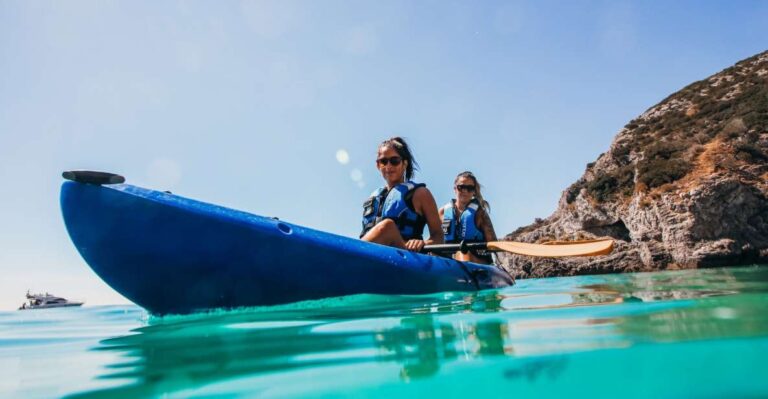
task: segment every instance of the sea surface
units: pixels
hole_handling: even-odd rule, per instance
[[[768,398],[768,266],[747,267],[579,277],[521,280],[512,288],[471,293],[449,292],[417,296],[360,295],[279,306],[220,311],[184,316],[153,317],[137,306],[108,306],[7,312],[0,312],[0,398],[185,398],[190,397],[327,398],[331,397],[380,398],[582,397],[601,398]]]

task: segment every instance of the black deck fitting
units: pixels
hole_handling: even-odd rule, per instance
[[[100,185],[109,184],[120,184],[125,182],[125,177],[113,173],[94,171],[80,171],[66,171],[62,173],[62,177],[65,179],[81,183]]]

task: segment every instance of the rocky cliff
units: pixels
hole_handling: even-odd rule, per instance
[[[507,235],[505,239],[529,242],[540,242],[555,239],[581,239],[609,236],[618,240],[614,254],[594,258],[536,259],[512,255],[501,255],[502,266],[519,278],[722,266],[768,262],[768,51],[740,62],[704,80],[696,82],[673,94],[628,123],[617,135],[608,150],[587,166],[583,176],[563,192],[556,211],[549,217]]]

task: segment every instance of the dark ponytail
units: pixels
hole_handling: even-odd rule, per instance
[[[408,162],[406,170],[406,180],[411,180],[414,175],[416,170],[419,170],[419,166],[414,157],[406,141],[400,137],[392,137],[382,142],[379,147],[380,149],[386,147],[394,149],[403,160]]]

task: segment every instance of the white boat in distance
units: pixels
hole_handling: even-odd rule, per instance
[[[74,307],[83,305],[83,302],[68,301],[64,298],[53,296],[48,293],[42,294],[30,294],[28,290],[26,297],[28,302],[22,304],[22,306],[17,310],[43,309],[47,308],[70,307]]]

